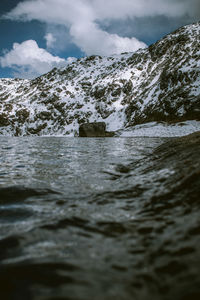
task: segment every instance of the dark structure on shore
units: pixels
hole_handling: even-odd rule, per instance
[[[79,131],[79,137],[112,137],[114,136],[114,132],[107,132],[106,130],[106,126],[105,122],[94,122],[92,123],[85,123],[81,125],[80,124]]]

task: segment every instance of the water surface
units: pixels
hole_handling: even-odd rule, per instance
[[[89,138],[41,137],[20,137],[16,138],[0,137],[0,291],[1,299],[35,299],[106,300],[117,299],[121,300],[138,299],[187,299],[187,290],[198,296],[200,256],[196,254],[200,245],[198,228],[199,212],[194,206],[187,214],[185,206],[175,205],[172,210],[163,202],[152,205],[155,195],[165,193],[165,182],[174,176],[173,166],[169,165],[155,169],[152,157],[155,149],[169,139],[159,138]]]

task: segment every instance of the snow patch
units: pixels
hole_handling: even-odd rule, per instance
[[[199,131],[200,131],[200,121],[193,121],[195,120],[191,121],[180,122],[175,124],[170,125],[166,123],[162,122],[163,123],[152,122],[140,125],[137,125],[127,129],[122,129],[117,132],[117,136],[122,137],[178,137],[185,136],[192,133]]]

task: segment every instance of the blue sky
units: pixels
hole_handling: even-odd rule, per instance
[[[194,22],[199,21],[200,7],[200,0],[22,0],[0,0],[0,77],[12,77],[33,78],[47,72],[52,68],[62,66],[72,61],[78,57],[95,54],[104,55],[110,55],[128,51],[136,51],[137,49],[145,47],[181,26]]]

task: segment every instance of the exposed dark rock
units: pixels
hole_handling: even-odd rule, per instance
[[[0,128],[2,126],[3,127],[4,126],[8,126],[9,125],[9,121],[7,115],[5,113],[1,113],[0,116]]]
[[[25,109],[20,109],[22,110],[18,110],[16,113],[17,118],[18,116],[18,122],[20,123],[24,123],[26,121],[30,114],[30,112]]]
[[[79,137],[110,137],[114,136],[114,132],[107,132],[106,130],[106,126],[105,122],[95,122],[91,123],[85,123],[80,125],[79,130]]]
[[[106,137],[112,137],[116,134],[115,133],[114,131],[109,131],[111,132],[106,131],[106,133],[105,131]]]
[[[39,125],[35,128],[27,128],[28,133],[34,135],[39,135],[40,131],[41,131],[47,127],[47,123],[42,123],[44,124]]]

